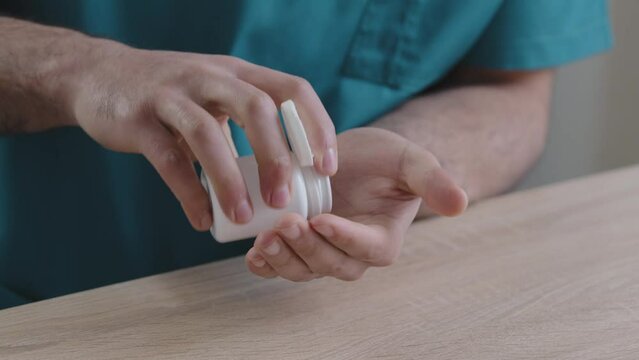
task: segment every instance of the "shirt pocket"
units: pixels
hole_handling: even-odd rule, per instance
[[[456,65],[471,48],[505,0],[458,1],[448,0],[368,0],[364,7],[341,69],[342,76],[361,79],[409,92],[416,92],[436,82]]]
[[[341,71],[342,76],[374,82],[394,88],[401,88],[415,84],[411,79],[411,69],[422,59],[421,48],[419,44],[419,32],[423,29],[427,0],[369,0],[365,6],[344,61]]]

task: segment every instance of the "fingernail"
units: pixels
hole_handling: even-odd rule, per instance
[[[268,242],[264,244],[263,251],[269,255],[273,256],[278,254],[280,250],[280,241],[279,237],[275,236],[271,239],[270,244]]]
[[[252,210],[250,205],[246,199],[244,199],[237,205],[234,212],[235,222],[240,223],[245,223],[249,221],[251,219],[252,215]]]
[[[271,199],[271,205],[275,207],[280,207],[278,208],[284,207],[288,204],[289,200],[289,189],[287,184],[284,184],[279,187],[272,192]]]
[[[293,224],[285,228],[280,229],[279,231],[285,238],[294,240],[295,239],[299,238],[301,234],[301,230],[297,224]]]
[[[326,237],[332,237],[334,234],[334,232],[331,226],[325,225],[317,225],[312,227],[322,235]]]
[[[251,263],[256,266],[259,267],[263,267],[265,264],[265,260],[262,258],[257,256],[253,258],[250,258]]]
[[[337,162],[336,153],[334,149],[330,148],[324,153],[322,161],[322,168],[324,172],[328,174],[332,174],[336,172],[337,170]]]
[[[462,202],[463,204],[462,209],[465,210],[468,206],[469,200],[467,192],[464,190],[462,190],[463,199]]]

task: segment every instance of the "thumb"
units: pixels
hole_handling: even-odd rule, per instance
[[[413,143],[409,143],[403,153],[400,165],[400,177],[408,191],[422,198],[430,209],[439,215],[454,216],[461,214],[466,208],[468,204],[468,197],[464,190],[455,183],[451,177],[441,166],[433,154],[419,146]]]

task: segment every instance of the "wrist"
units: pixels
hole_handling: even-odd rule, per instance
[[[13,133],[41,131],[52,127],[73,125],[77,123],[73,111],[74,99],[81,89],[81,84],[93,65],[101,61],[101,56],[108,48],[115,47],[115,42],[88,37],[78,32],[62,28],[41,25],[25,21],[0,16],[0,92],[0,133]]]
[[[51,120],[50,127],[65,126],[78,126],[74,108],[78,97],[83,91],[87,91],[88,85],[94,78],[95,69],[112,53],[125,46],[113,41],[90,37],[74,31],[62,30],[68,32],[49,46],[51,55],[38,64],[36,72],[38,81],[33,85],[41,91],[43,98],[49,99],[56,115]]]

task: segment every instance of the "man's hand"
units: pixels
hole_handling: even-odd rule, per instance
[[[290,196],[291,158],[280,124],[277,106],[286,99],[293,99],[302,118],[316,159],[315,167],[321,174],[332,175],[337,171],[336,137],[334,127],[316,92],[304,79],[252,64],[234,57],[160,51],[138,50],[112,41],[91,38],[69,30],[51,27],[0,17],[0,103],[0,132],[30,132],[58,126],[79,125],[94,139],[109,149],[143,154],[155,168],[180,202],[192,225],[201,231],[211,227],[212,219],[209,199],[199,181],[192,162],[196,158],[207,173],[227,217],[237,223],[247,222],[252,216],[252,208],[246,187],[224,132],[229,117],[243,127],[254,150],[259,168],[261,192],[266,204],[280,208],[288,203]]]
[[[297,214],[290,214],[281,219],[276,228],[259,234],[252,249],[246,255],[247,265],[252,272],[263,277],[279,276],[294,281],[304,281],[324,276],[331,276],[345,280],[359,279],[369,266],[387,266],[394,262],[399,254],[407,228],[415,217],[422,199],[438,214],[452,216],[460,214],[468,206],[465,192],[451,180],[431,153],[398,135],[386,130],[371,128],[359,128],[338,135],[340,154],[339,170],[332,180],[334,206],[332,214],[322,214],[307,221]]]
[[[279,122],[278,105],[289,98],[294,99],[308,130],[311,147],[319,156],[316,160],[316,168],[323,174],[332,175],[337,169],[334,127],[319,98],[309,84],[303,79],[252,64],[233,57],[182,53],[138,50],[118,45],[105,52],[103,60],[86,71],[73,97],[75,114],[78,124],[93,138],[111,150],[142,153],[150,161],[180,201],[193,226],[204,231],[211,226],[211,218],[209,200],[195,173],[190,156],[194,155],[209,176],[225,213],[233,222],[244,223],[252,218],[252,208],[245,185],[222,128],[230,117],[243,127],[254,150],[258,162],[262,196],[265,202],[274,207],[285,207],[290,197],[291,157]]]

